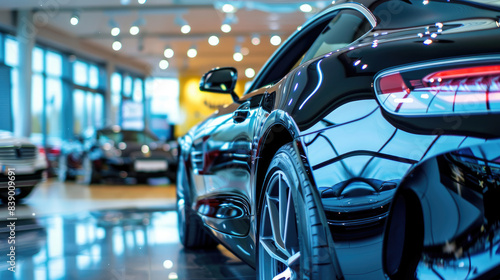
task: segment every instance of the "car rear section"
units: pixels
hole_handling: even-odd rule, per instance
[[[303,79],[317,81],[318,85],[313,93],[297,97],[290,95],[282,103],[303,133],[300,140],[307,156],[313,177],[319,192],[330,228],[337,238],[350,238],[381,232],[387,216],[390,203],[400,181],[410,169],[421,161],[442,153],[475,145],[500,137],[500,130],[496,124],[500,118],[500,51],[496,42],[500,42],[499,11],[495,8],[484,8],[477,3],[428,1],[388,1],[382,3],[366,4],[377,18],[378,24],[374,29],[349,46],[333,51],[306,63],[291,74],[302,74]],[[296,106],[287,106],[293,96]],[[300,82],[292,76],[290,85]]]

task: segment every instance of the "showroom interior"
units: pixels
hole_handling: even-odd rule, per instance
[[[98,279],[108,280],[147,279],[347,279],[498,279],[500,275],[500,215],[496,206],[500,193],[500,49],[500,0],[50,0],[0,0],[0,279],[27,280]]]
[[[175,178],[160,177],[137,181],[125,173],[116,174],[112,179],[89,183],[81,173],[81,166],[61,180],[62,158],[68,158],[75,144],[80,155],[88,137],[100,129],[149,130],[158,137],[157,142],[176,156],[176,139],[221,106],[232,101],[227,95],[200,92],[197,87],[201,76],[213,67],[232,66],[237,67],[239,78],[236,93],[242,95],[246,85],[279,45],[307,19],[327,5],[328,1],[309,3],[302,1],[265,1],[127,0],[98,1],[62,0],[34,1],[0,1],[0,112],[1,116],[0,131],[10,131],[17,138],[25,137],[48,159],[43,179],[23,201],[16,201],[17,229],[16,273],[11,273],[2,258],[0,279],[254,279],[256,272],[221,246],[214,251],[188,252],[178,242],[175,211]],[[7,202],[0,204],[2,222],[8,217]],[[1,255],[11,246],[2,240]]]

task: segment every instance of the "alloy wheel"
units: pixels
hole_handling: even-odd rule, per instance
[[[259,278],[277,280],[298,279],[300,270],[300,251],[297,226],[297,221],[293,197],[289,181],[284,172],[278,169],[274,172],[269,180],[262,207],[259,235],[260,250],[259,251]]]

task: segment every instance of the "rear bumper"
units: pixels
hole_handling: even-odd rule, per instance
[[[17,174],[12,178],[15,180],[10,180],[8,176],[4,174],[0,174],[0,189],[6,189],[9,187],[9,183],[10,181],[14,182],[14,184],[16,188],[21,187],[30,187],[34,186],[40,182],[44,178],[43,174],[45,170],[39,170],[32,174]]]
[[[121,178],[130,177],[147,178],[152,177],[164,177],[173,172],[175,172],[174,166],[169,162],[165,159],[153,158],[138,158],[134,160],[127,158],[121,158],[120,160],[114,159],[105,159],[102,161],[102,165],[98,168],[97,172],[99,172],[103,178]],[[154,164],[150,166],[147,163],[159,162],[160,161],[164,162],[164,166],[161,168],[156,167]],[[137,165],[136,161],[146,162],[146,165]],[[139,170],[136,169],[140,166]]]

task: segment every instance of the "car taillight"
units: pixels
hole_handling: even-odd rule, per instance
[[[45,155],[45,148],[43,147],[38,147],[38,150],[39,154],[44,155]]]
[[[490,65],[488,66],[484,66],[470,67],[455,69],[439,71],[428,75],[422,80],[432,82],[436,81],[440,79],[449,79],[466,78],[486,76],[494,75],[498,75],[500,72],[500,65]]]
[[[392,113],[401,114],[439,114],[462,113],[484,113],[500,111],[500,65],[482,65],[484,66],[460,67],[447,68],[441,67],[436,67],[404,69],[400,71],[383,74],[376,79],[375,83],[379,101],[385,109]]]
[[[54,156],[59,156],[61,153],[61,147],[53,147],[48,149],[50,150],[48,151],[49,153],[50,154]]]

